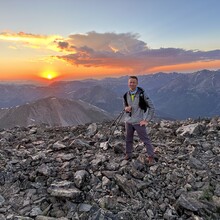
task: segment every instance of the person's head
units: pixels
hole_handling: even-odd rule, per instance
[[[135,76],[130,76],[128,82],[128,86],[131,91],[133,91],[137,88],[138,82],[138,78]]]

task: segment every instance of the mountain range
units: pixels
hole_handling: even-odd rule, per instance
[[[172,119],[180,119],[206,117],[210,117],[220,115],[220,70],[213,71],[209,70],[201,70],[201,71],[190,73],[164,73],[160,72],[155,74],[139,75],[139,86],[142,87],[154,103],[156,111],[156,117]],[[6,84],[0,84],[0,99],[1,115],[5,114],[6,110],[4,108],[14,107],[24,105],[27,107],[26,102],[31,103],[43,99],[43,103],[51,99],[44,99],[50,97],[55,97],[59,99],[65,99],[77,102],[80,100],[97,107],[101,113],[103,109],[114,117],[121,112],[123,106],[123,102],[122,98],[124,93],[128,90],[127,82],[128,80],[128,76],[124,76],[117,78],[106,78],[98,80],[93,79],[70,81],[57,81],[47,86]],[[13,114],[11,109],[10,114]],[[7,110],[7,116],[9,113]]]

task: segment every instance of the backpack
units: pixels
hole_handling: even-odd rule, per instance
[[[147,110],[148,107],[149,109],[149,105],[144,98],[144,89],[143,89],[140,87],[138,87],[138,91],[140,91],[139,98],[139,107],[146,112]],[[125,105],[128,106],[127,97],[127,92],[126,92],[123,97],[124,99]]]

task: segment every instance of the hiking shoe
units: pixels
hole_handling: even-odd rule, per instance
[[[127,154],[126,154],[124,158],[124,160],[131,160],[132,158],[132,156]]]
[[[155,164],[156,162],[154,158],[155,157],[152,157],[148,156],[147,159],[147,164],[151,166]]]

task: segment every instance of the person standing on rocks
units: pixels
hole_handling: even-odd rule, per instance
[[[142,88],[138,87],[138,78],[135,76],[130,76],[128,80],[128,84],[129,90],[124,95],[124,109],[126,113],[125,117],[126,143],[126,154],[124,160],[128,160],[132,159],[133,144],[134,132],[136,131],[139,137],[144,143],[146,147],[147,153],[146,159],[149,164],[153,164],[155,162],[154,157],[155,157],[154,153],[154,149],[146,131],[146,127],[149,121],[153,118],[155,110],[152,102],[146,94]]]

